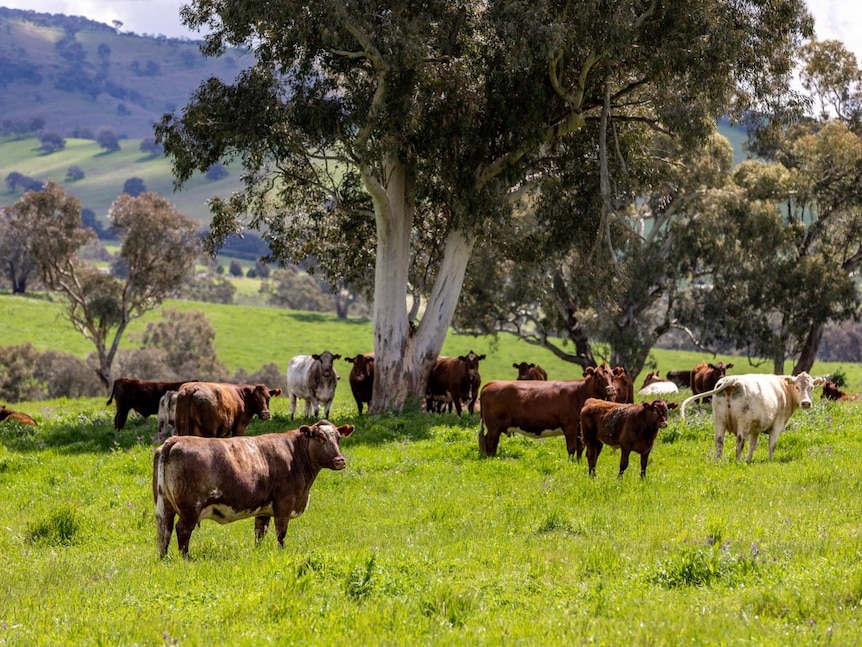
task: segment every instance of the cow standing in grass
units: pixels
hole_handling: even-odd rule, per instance
[[[327,350],[319,354],[295,356],[289,361],[287,371],[287,395],[290,401],[290,415],[292,420],[295,415],[297,399],[303,399],[305,403],[305,417],[319,417],[321,404],[324,409],[324,417],[328,418],[339,378],[334,367],[334,361],[341,358],[341,354],[334,354]]]

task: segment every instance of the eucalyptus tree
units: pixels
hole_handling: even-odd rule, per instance
[[[94,343],[99,364],[96,373],[106,389],[112,384],[111,368],[123,335],[130,322],[156,307],[179,286],[190,271],[198,252],[197,223],[181,214],[169,201],[154,193],[145,193],[136,198],[123,194],[116,199],[109,212],[112,227],[120,239],[119,256],[125,267],[123,278],[117,278],[78,258],[79,249],[95,238],[95,231],[82,225],[80,203],[60,186],[49,180],[44,190],[26,192],[13,207],[14,225],[25,233],[29,252],[37,265],[44,284],[59,295],[64,305],[66,318],[86,338]]]
[[[786,87],[794,50],[813,25],[802,0],[784,2],[700,0],[600,2],[485,0],[374,3],[327,0],[256,3],[194,0],[181,10],[185,25],[205,32],[202,52],[215,57],[231,46],[246,48],[256,61],[230,85],[213,78],[202,85],[179,115],[167,114],[156,128],[180,185],[217,162],[237,160],[245,167],[245,192],[212,203],[213,246],[248,226],[266,232],[275,256],[300,261],[289,224],[292,218],[330,219],[346,250],[373,244],[375,388],[371,412],[400,407],[423,396],[427,374],[452,321],[469,260],[478,240],[512,227],[512,199],[540,183],[562,144],[591,122],[603,121],[605,133],[626,120],[648,123],[692,141],[706,136],[717,113],[765,107],[761,100]],[[412,291],[424,300],[421,310],[407,296]],[[410,267],[414,249],[426,259]],[[337,278],[338,268],[319,268]],[[421,223],[432,234],[416,235]]]

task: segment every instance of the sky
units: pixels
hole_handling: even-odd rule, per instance
[[[115,19],[123,23],[122,30],[139,34],[162,35],[169,37],[200,39],[204,35],[189,30],[180,23],[179,9],[187,0],[0,0],[0,7],[30,9],[38,12],[82,16],[111,26]],[[853,52],[862,66],[862,3],[857,0],[807,0],[807,4],[816,22],[816,35],[819,40],[834,39],[842,41],[847,49]]]

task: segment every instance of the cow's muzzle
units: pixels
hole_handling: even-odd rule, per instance
[[[343,470],[346,466],[346,459],[343,457],[336,457],[332,463],[332,470]]]
[[[271,417],[271,413],[268,411],[264,411],[259,414],[259,418],[262,420],[269,420]]]
[[[812,404],[813,403],[809,400],[804,400],[800,402],[800,405],[802,409],[807,409],[811,408]]]

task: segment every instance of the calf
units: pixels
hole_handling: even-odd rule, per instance
[[[822,397],[829,400],[843,401],[856,399],[840,389],[836,383],[832,381],[826,381],[822,390]]]
[[[512,367],[518,370],[517,380],[548,380],[547,372],[539,365],[532,363],[520,362],[522,363],[513,363]]]
[[[621,366],[617,366],[613,369],[615,393],[614,401],[618,403],[634,403],[633,383],[625,368]]]
[[[362,415],[363,409],[363,404],[370,404],[373,393],[374,371],[374,353],[369,353],[363,355],[359,354],[354,357],[348,357],[344,359],[353,365],[349,375],[349,381],[350,387],[358,408],[359,415]]]
[[[289,361],[287,371],[287,394],[290,400],[290,417],[294,418],[297,398],[305,400],[305,417],[318,417],[321,404],[324,408],[324,417],[329,417],[331,407],[339,378],[333,364],[334,360],[340,359],[341,355],[332,353],[327,350],[319,354],[295,356]]]
[[[13,421],[26,425],[33,426],[37,425],[34,419],[25,413],[9,409],[4,405],[0,405],[0,422]]]
[[[473,414],[481,382],[479,371],[479,362],[485,359],[485,354],[478,355],[470,349],[467,355],[455,357],[438,357],[432,367],[429,377],[426,392],[426,409],[430,411],[435,410],[442,411],[441,403],[448,404],[450,412],[454,404],[457,415],[461,416],[462,402],[466,402],[469,414]]]
[[[157,438],[162,441],[173,433],[175,426],[176,410],[176,406],[178,391],[171,390],[165,393],[160,400],[158,414],[158,434]]]
[[[511,436],[511,430],[529,437],[540,438],[564,435],[569,458],[581,458],[583,451],[580,430],[580,413],[584,403],[590,397],[610,399],[615,395],[612,370],[604,363],[598,367],[587,368],[585,380],[563,381],[491,381],[482,390],[481,422],[478,437],[480,455],[495,456],[502,433]],[[486,426],[488,431],[486,436],[484,430]]]
[[[795,376],[760,374],[747,374],[722,378],[713,389],[703,394],[713,396],[712,408],[716,449],[716,457],[721,459],[726,429],[736,436],[736,458],[741,457],[746,439],[750,438],[747,461],[751,461],[761,432],[769,432],[769,459],[773,458],[775,445],[791,416],[798,408],[807,409],[811,407],[813,387],[825,384],[826,380],[821,377],[813,377],[804,372]],[[692,396],[681,403],[681,416],[684,421],[686,405],[699,396]]]
[[[185,382],[155,382],[123,378],[119,378],[114,381],[111,393],[105,405],[111,405],[112,400],[116,400],[116,411],[114,421],[116,431],[122,430],[126,423],[129,412],[133,410],[145,418],[158,413],[160,400],[167,391],[177,391]]]
[[[158,550],[161,557],[166,556],[177,515],[176,532],[179,551],[183,557],[188,557],[190,535],[203,519],[211,519],[222,524],[255,516],[255,538],[258,544],[267,532],[270,518],[274,517],[278,545],[283,548],[289,520],[300,516],[308,507],[310,489],[321,469],[343,470],[347,464],[339,446],[340,438],[349,436],[355,429],[352,425],[335,426],[325,419],[310,426],[303,425],[297,430],[250,437],[208,438],[177,436],[169,438],[154,454],[152,487],[155,506]]]
[[[175,421],[177,435],[189,435],[211,437],[225,437],[242,435],[255,414],[262,420],[270,419],[271,414],[268,408],[270,398],[281,394],[281,389],[271,389],[265,385],[233,384],[201,382],[188,382],[181,386],[177,394]]]
[[[676,403],[669,403],[662,399],[658,399],[640,404],[623,404],[591,398],[587,400],[581,412],[581,432],[586,449],[589,475],[595,477],[595,469],[598,457],[604,445],[621,450],[620,464],[618,476],[622,477],[628,466],[630,453],[634,451],[641,456],[641,478],[645,476],[649,457],[659,430],[667,426],[668,422],[669,409],[676,408]]]
[[[679,392],[677,384],[672,381],[661,378],[657,371],[652,371],[647,374],[641,387],[638,392],[638,395],[649,397],[653,397],[659,395],[674,394]]]

